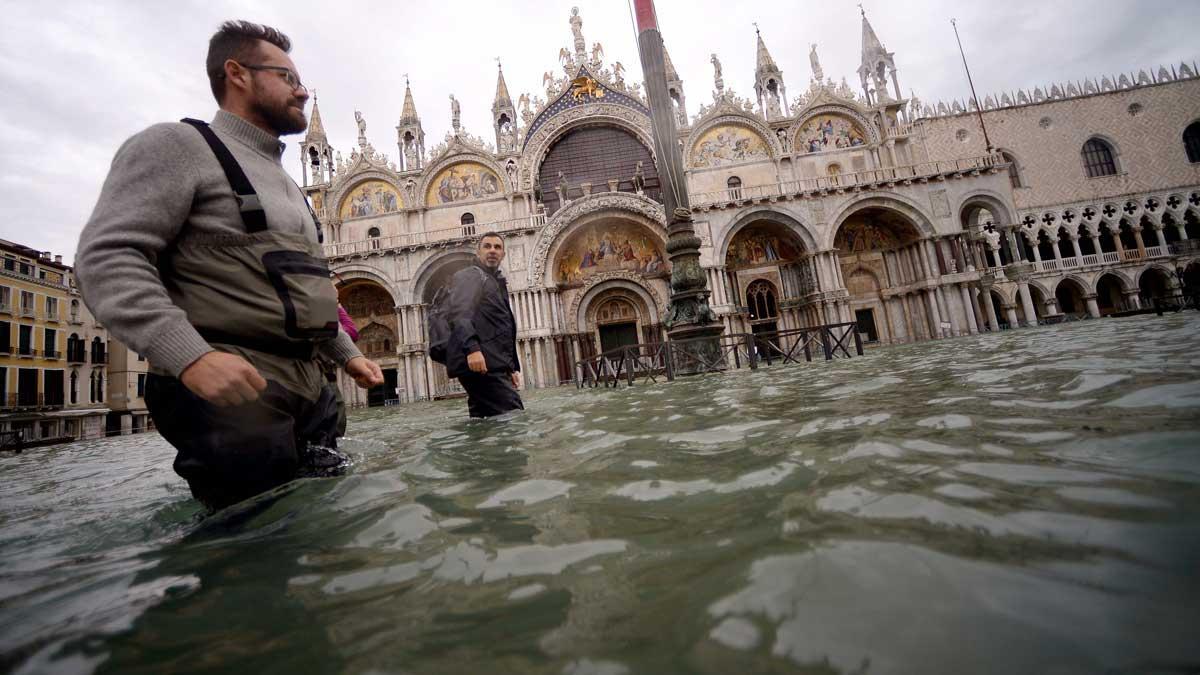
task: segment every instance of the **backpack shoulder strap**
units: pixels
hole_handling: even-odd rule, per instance
[[[221,166],[235,194],[243,222],[247,232],[252,234],[267,231],[267,221],[256,191],[230,151],[205,122],[190,118],[183,118],[181,122],[190,125],[200,133],[213,152]]]

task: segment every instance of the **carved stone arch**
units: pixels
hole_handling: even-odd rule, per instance
[[[819,250],[828,250],[834,248],[837,233],[848,218],[860,211],[869,208],[876,208],[893,211],[908,219],[921,238],[927,238],[935,234],[932,218],[915,201],[894,192],[886,192],[852,202],[846,205],[828,221],[833,224],[826,233],[826,239]]]
[[[878,145],[882,140],[879,129],[873,120],[862,112],[844,104],[829,103],[814,106],[806,110],[788,129],[787,136],[789,144],[788,154],[795,152],[798,136],[801,128],[815,117],[826,114],[846,116],[850,118],[862,129],[869,139],[868,147]]]
[[[1006,288],[1007,285],[995,284],[984,290],[984,292],[994,292],[1001,298],[1002,306],[1007,307],[1014,306],[1016,303],[1017,290],[1015,285]]]
[[[503,166],[488,155],[463,145],[453,147],[433,162],[428,168],[424,170],[417,184],[417,199],[422,206],[428,208],[442,205],[435,204],[431,205],[427,203],[426,196],[433,180],[445,169],[459,163],[474,162],[482,164],[494,173],[503,186],[505,194],[510,194],[516,190]],[[490,201],[503,198],[503,195],[497,194],[484,199],[465,201],[460,203],[477,203],[483,201]]]
[[[1069,274],[1058,280],[1054,285],[1054,293],[1057,294],[1058,289],[1065,283],[1069,281],[1075,283],[1083,295],[1087,295],[1094,292],[1092,285],[1082,278],[1075,274]]]
[[[653,159],[654,155],[653,135],[650,118],[636,109],[624,105],[609,103],[592,103],[566,109],[552,116],[541,123],[527,140],[519,161],[520,190],[533,190],[533,179],[554,143],[571,131],[584,126],[613,126],[628,132],[647,148]]]
[[[857,275],[861,274],[869,276],[874,280],[875,290],[876,293],[881,293],[884,287],[883,281],[875,271],[864,265],[859,261],[854,268],[849,273],[845,273],[844,277],[847,289],[850,290],[850,280]],[[851,290],[852,296],[855,292]]]
[[[394,281],[388,278],[378,269],[370,265],[359,262],[351,262],[338,265],[333,271],[339,275],[342,281],[335,281],[335,286],[339,288],[349,282],[360,280],[370,281],[385,289],[393,299],[393,304],[398,306],[401,295]]]
[[[378,168],[368,168],[348,176],[335,187],[327,196],[326,205],[331,211],[332,220],[342,222],[340,215],[343,200],[350,192],[363,183],[372,180],[379,180],[392,186],[405,204],[398,212],[417,208],[417,205],[408,203],[408,198],[402,187],[398,176]]]
[[[1134,282],[1134,286],[1140,289],[1141,280],[1145,273],[1153,269],[1165,275],[1168,283],[1175,278],[1173,271],[1163,265],[1156,263],[1151,263],[1139,269],[1135,272]]]
[[[725,231],[718,245],[714,250],[714,259],[723,265],[728,253],[728,248],[736,235],[747,226],[754,222],[767,221],[783,226],[797,236],[803,245],[806,253],[811,254],[819,251],[817,239],[803,223],[792,215],[768,206],[761,206],[746,211],[730,226]]]
[[[997,220],[997,225],[1015,223],[1014,216],[1016,210],[1012,203],[1001,194],[992,190],[982,189],[977,189],[969,192],[960,199],[958,210],[960,216],[965,209],[974,205],[981,205],[990,211]]]
[[[1045,281],[1031,278],[1026,282],[1032,287],[1036,288],[1041,293],[1044,300],[1055,297],[1053,294],[1053,289],[1048,290]],[[1053,287],[1056,288],[1057,284]]]
[[[570,205],[555,212],[538,234],[531,253],[528,279],[530,287],[549,287],[555,285],[550,277],[553,268],[552,257],[562,239],[561,235],[568,230],[592,220],[591,216],[605,213],[629,217],[647,226],[665,247],[666,237],[666,222],[662,205],[645,196],[632,193],[603,192],[572,201]]]
[[[466,244],[462,244],[451,249],[443,251],[430,257],[421,263],[413,276],[412,289],[412,303],[417,304],[425,302],[426,288],[432,278],[446,265],[460,262],[468,264],[475,258],[475,251]]]
[[[708,118],[692,131],[685,147],[683,162],[685,169],[693,169],[693,158],[697,143],[709,130],[718,126],[727,125],[741,126],[758,135],[768,147],[770,160],[777,162],[789,151],[783,148],[778,136],[758,118],[749,114],[741,113],[729,113]]]
[[[1173,215],[1182,214],[1187,210],[1188,204],[1187,194],[1172,193],[1164,196],[1161,201],[1164,212],[1168,212]],[[1171,201],[1176,203],[1175,207],[1170,206]]]
[[[659,324],[667,308],[666,303],[650,285],[645,284],[641,277],[631,272],[622,270],[600,274],[590,278],[572,302],[567,316],[568,320],[574,318],[578,332],[587,332],[586,311],[589,306],[599,295],[612,288],[624,288],[638,294],[649,310],[658,313],[652,317],[652,324]]]
[[[1127,293],[1132,290],[1136,291],[1138,288],[1137,284],[1124,270],[1118,269],[1105,269],[1097,274],[1089,291],[1091,293],[1098,293],[1100,280],[1106,276],[1113,276],[1117,278],[1121,285],[1121,289],[1122,293]]]
[[[1110,231],[1115,233],[1119,231],[1120,222],[1123,217],[1122,204],[1110,202],[1106,202],[1097,206],[1098,215],[1097,218],[1097,230],[1099,230],[1100,224],[1105,224],[1109,226]],[[1113,210],[1113,215],[1109,216],[1105,215],[1105,210]]]

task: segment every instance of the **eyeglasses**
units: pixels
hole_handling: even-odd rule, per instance
[[[302,89],[306,92],[308,91],[307,87],[301,82],[300,77],[289,68],[281,66],[259,65],[254,65],[244,64],[237,62],[240,66],[247,69],[259,71],[275,71],[281,73],[285,81],[293,90]]]

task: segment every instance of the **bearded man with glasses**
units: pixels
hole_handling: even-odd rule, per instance
[[[91,218],[83,230],[76,255],[76,275],[86,303],[114,337],[147,358],[151,366],[145,400],[158,430],[178,450],[173,469],[187,480],[194,496],[211,509],[221,509],[302,476],[334,475],[346,469],[348,459],[336,451],[337,399],[322,375],[318,360],[336,363],[364,389],[384,383],[379,366],[365,358],[339,326],[336,295],[320,243],[320,225],[301,190],[282,168],[283,136],[306,130],[304,108],[309,96],[289,55],[290,39],[276,29],[242,21],[224,23],[210,41],[206,64],[211,90],[220,108],[211,124],[192,119],[153,126],[131,137],[117,152]]]

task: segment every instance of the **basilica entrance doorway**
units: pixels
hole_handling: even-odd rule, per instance
[[[604,352],[621,347],[639,344],[639,312],[631,299],[621,294],[602,300],[595,311],[597,336],[600,344],[600,351]]]
[[[866,342],[878,342],[879,336],[874,317],[874,311],[871,309],[860,309],[855,311],[855,319],[857,326],[857,331],[861,334],[866,336]]]
[[[637,322],[625,322],[623,323],[615,323],[598,326],[598,329],[602,353],[625,346],[632,346],[638,344]]]
[[[900,290],[923,281],[929,276],[929,255],[922,249],[918,227],[899,212],[887,208],[869,207],[853,213],[844,220],[837,232],[834,243],[849,299],[850,307],[859,323],[859,332],[867,334],[869,341],[897,342],[921,339],[937,334],[939,321],[930,317],[928,307],[937,301],[925,289],[905,294]],[[949,319],[938,316],[942,322]]]

